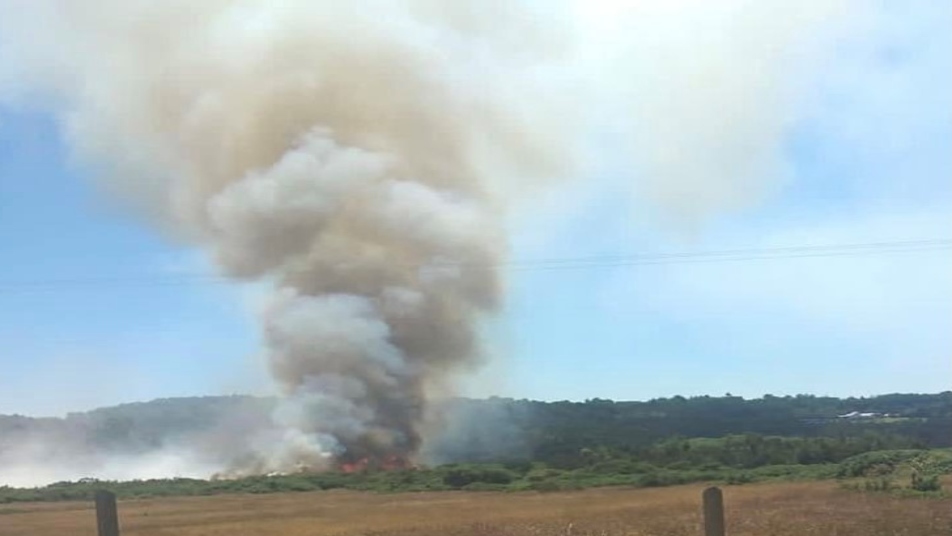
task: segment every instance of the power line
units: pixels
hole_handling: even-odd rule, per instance
[[[526,264],[525,269],[540,269],[544,270],[636,266],[668,264],[685,264],[802,258],[825,257],[940,251],[952,249],[952,240],[918,240],[920,241],[886,242],[821,246],[804,246],[769,248],[757,248],[644,255],[637,255],[567,259],[539,264]],[[513,269],[521,269],[521,265],[515,265]]]
[[[766,260],[830,257],[945,251],[952,250],[952,239],[933,239],[825,245],[735,249],[651,254],[626,254],[579,257],[560,257],[487,264],[450,262],[427,263],[427,267],[470,269],[506,269],[514,271],[544,271],[683,264],[722,262],[743,262]],[[236,281],[218,274],[206,273],[181,273],[177,274],[144,274],[140,276],[122,277],[111,276],[17,281],[0,281],[0,292],[9,292],[39,290],[54,290],[67,288],[133,286],[175,286],[195,284],[230,284]],[[424,265],[405,265],[411,268],[422,268]]]

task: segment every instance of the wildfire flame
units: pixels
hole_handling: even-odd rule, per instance
[[[345,461],[339,463],[338,468],[340,472],[349,474],[371,470],[388,471],[411,469],[415,467],[409,460],[402,456],[396,455],[389,455],[382,458],[363,457],[353,461]]]

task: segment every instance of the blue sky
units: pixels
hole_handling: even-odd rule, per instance
[[[679,394],[796,394],[864,395],[900,391],[948,390],[952,373],[952,250],[912,253],[510,272],[508,306],[486,329],[494,362],[467,385],[467,392],[553,400],[590,398],[641,399]],[[50,414],[154,397],[268,391],[270,383],[259,359],[253,308],[255,289],[215,283],[155,284],[178,274],[210,271],[201,254],[159,233],[103,190],[92,171],[70,155],[56,117],[37,108],[0,107],[0,413]],[[670,224],[645,195],[618,182],[626,164],[605,150],[578,180],[566,183],[533,205],[520,205],[511,220],[513,258],[533,259],[878,242],[952,238],[952,10],[943,2],[921,1],[885,15],[862,37],[837,43],[778,144],[785,179],[753,203],[712,213],[689,230]]]

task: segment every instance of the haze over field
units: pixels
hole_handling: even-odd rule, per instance
[[[725,214],[770,202],[798,178],[790,153],[802,151],[804,126],[832,132],[865,151],[878,152],[864,136],[866,107],[846,120],[815,119],[827,96],[877,103],[878,87],[861,94],[867,50],[909,44],[891,34],[890,11],[859,0],[778,0],[750,5],[743,2],[536,2],[404,0],[350,3],[323,1],[88,2],[0,0],[0,100],[8,111],[28,109],[53,116],[74,161],[111,195],[172,240],[198,250],[215,275],[252,289],[262,366],[254,386],[273,386],[280,400],[265,418],[227,415],[202,441],[164,445],[132,463],[146,473],[235,474],[331,468],[345,463],[410,464],[438,431],[450,429],[431,401],[458,393],[499,349],[485,344],[507,299],[507,274],[521,267],[510,255],[512,245],[530,251],[549,241],[548,270],[583,249],[572,232],[559,239],[561,214],[573,212],[585,197],[623,193],[629,210],[688,244]],[[933,204],[919,211],[878,214],[860,235],[835,222],[822,230],[834,243],[867,242],[866,253],[903,251],[917,239],[941,239],[936,230],[949,220],[949,190],[934,173],[952,169],[946,156],[936,165],[922,164],[919,191],[933,191]],[[711,282],[696,280],[678,266],[649,293],[680,297],[671,321],[678,325],[729,302],[755,302],[776,292],[768,270],[737,284],[736,266]],[[952,350],[949,337],[937,329],[952,293],[947,255],[920,268],[928,284],[903,283],[915,298],[928,296],[910,324],[929,337],[903,349],[922,354],[927,379]],[[889,316],[852,317],[852,311],[813,305],[793,288],[782,310],[837,317],[813,330],[850,322],[861,335],[891,321]],[[619,350],[582,320],[565,318],[563,331],[594,358]],[[73,461],[72,452],[42,443],[5,453],[25,475],[52,457]],[[817,244],[808,225],[755,240],[763,248]],[[852,293],[867,295],[895,275],[896,265],[884,264],[878,273],[848,279]],[[911,112],[891,121],[920,136],[949,131]],[[623,298],[644,290],[609,279],[600,294]],[[250,446],[241,456],[206,457],[239,438]],[[631,360],[660,361],[664,346],[646,352],[622,344]],[[542,361],[563,335],[543,333],[535,352]],[[904,188],[887,178],[869,188],[887,194]],[[513,284],[515,297],[538,285],[548,294],[554,284]],[[200,349],[179,347],[186,360],[203,360]],[[810,181],[832,180],[833,169],[811,174]],[[641,297],[648,311],[672,307]],[[532,375],[544,374],[546,362],[531,362]],[[817,198],[836,197],[837,186],[825,188]],[[880,309],[891,309],[891,293],[885,291]],[[606,315],[624,304],[602,304]],[[924,161],[901,152],[895,160]],[[116,452],[116,468],[129,462]]]

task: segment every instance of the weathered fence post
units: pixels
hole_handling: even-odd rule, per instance
[[[104,490],[98,490],[95,495],[95,501],[98,531],[98,536],[120,536],[116,498],[114,493]]]
[[[703,502],[704,536],[726,536],[722,490],[716,487],[710,487],[705,489],[702,495]]]

